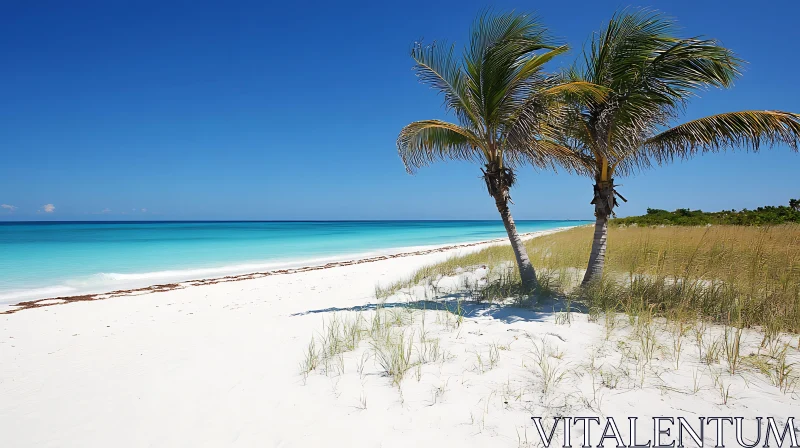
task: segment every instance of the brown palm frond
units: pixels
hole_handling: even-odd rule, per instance
[[[408,172],[412,173],[417,169],[430,164],[435,161],[452,159],[459,160],[475,161],[486,155],[482,150],[481,140],[470,130],[454,124],[438,120],[424,120],[411,123],[402,129],[397,140],[397,146],[399,154]]]

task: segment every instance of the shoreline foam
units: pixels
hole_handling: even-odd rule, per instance
[[[404,251],[363,258],[344,259],[321,264],[290,267],[258,272],[208,277],[157,284],[140,287],[66,296],[46,297],[6,304],[7,309],[0,312],[0,314],[12,314],[23,310],[79,302],[95,301],[118,297],[131,296],[182,289],[190,287],[247,280],[276,275],[281,275],[312,271],[379,261],[388,259],[409,257],[453,250],[507,242],[507,237],[481,241],[446,245],[424,246],[414,246],[394,249]],[[574,227],[560,227],[558,228],[524,233],[520,236],[526,239],[570,229]],[[304,263],[300,261],[295,263]]]

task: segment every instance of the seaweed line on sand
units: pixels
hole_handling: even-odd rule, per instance
[[[506,238],[497,238],[491,240],[469,243],[456,244],[429,249],[378,256],[360,259],[332,262],[321,265],[316,265],[260,272],[186,281],[155,285],[133,289],[117,290],[109,292],[39,299],[19,302],[10,306],[12,308],[1,312],[0,314],[12,314],[23,310],[79,302],[102,300],[117,297],[141,295],[187,288],[191,286],[199,286],[254,279],[275,275],[291,274],[368,263],[390,259],[444,252],[450,250],[506,241]],[[563,229],[552,229],[547,231],[532,232],[523,234],[520,236],[529,237],[549,233]]]

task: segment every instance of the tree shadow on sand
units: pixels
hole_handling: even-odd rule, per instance
[[[467,293],[451,293],[436,299],[417,300],[371,303],[364,305],[349,307],[332,307],[305,311],[291,314],[292,317],[308,315],[351,311],[355,312],[366,311],[375,311],[381,308],[387,309],[394,308],[405,308],[421,310],[444,311],[455,313],[457,309],[464,318],[500,320],[505,323],[544,321],[555,314],[569,310],[572,312],[585,313],[586,309],[583,305],[572,302],[562,297],[551,297],[534,299],[534,304],[529,306],[517,306],[510,304],[502,304],[474,301]]]

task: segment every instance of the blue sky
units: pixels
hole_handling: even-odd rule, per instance
[[[5,1],[0,6],[0,49],[4,66],[0,74],[0,200],[0,220],[203,219],[497,219],[493,202],[487,195],[477,166],[452,162],[423,169],[415,177],[406,174],[396,153],[395,139],[402,126],[417,119],[446,118],[436,93],[416,81],[408,51],[415,39],[466,42],[470,22],[483,8],[536,12],[554,33],[574,48],[551,68],[570,65],[593,31],[599,29],[615,10],[628,5],[654,7],[677,18],[685,36],[702,35],[719,39],[750,63],[732,90],[704,92],[687,110],[686,119],[719,112],[748,109],[800,110],[800,91],[797,87],[800,4],[794,1],[710,1],[582,2],[578,3],[514,1],[480,2],[457,1],[347,2],[158,2],[120,1]],[[800,195],[800,156],[783,147],[757,154],[733,153],[704,156],[620,180],[622,193],[630,200],[618,210],[620,215],[641,214],[648,207],[671,209],[683,207],[713,210],[783,204]],[[524,169],[512,194],[516,219],[588,219],[592,216],[590,179]]]

